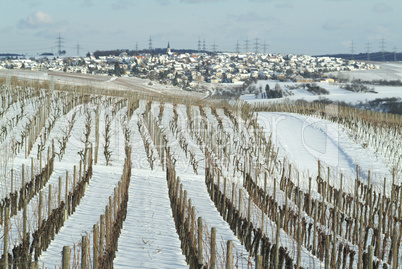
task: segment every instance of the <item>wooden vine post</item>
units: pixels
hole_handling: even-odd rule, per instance
[[[48,190],[48,214],[49,216],[52,209],[51,207],[52,195],[52,185],[49,185]]]
[[[99,245],[99,249],[102,250],[104,246],[105,232],[105,216],[103,213],[100,217],[100,232]]]
[[[39,199],[38,214],[38,226],[39,230],[41,227],[42,217],[42,213],[43,199],[43,195],[41,190],[39,194]]]
[[[393,243],[392,247],[393,251],[392,265],[392,269],[397,269],[398,267],[398,253],[399,241],[398,243],[399,238],[398,231],[395,224],[393,235]]]
[[[210,269],[215,269],[216,267],[216,228],[214,227],[212,227],[211,232],[211,264]]]
[[[76,176],[77,170],[76,172],[77,168],[76,170],[76,165],[74,165],[73,172],[73,189],[72,187],[73,191],[75,189],[76,181]]]
[[[70,260],[71,256],[70,251],[70,247],[68,246],[64,246],[63,248],[62,265],[62,269],[70,269]]]
[[[288,202],[288,185],[286,181],[285,186],[285,203],[284,208],[285,206],[284,211],[284,223],[283,227],[285,232],[287,232],[287,218]],[[289,170],[291,167],[291,165],[289,165]],[[289,176],[290,176],[290,172],[289,171]],[[290,177],[289,178],[290,181]]]
[[[332,245],[333,243],[332,250],[332,255],[331,264],[331,268],[336,268],[336,262],[337,244],[337,231],[338,219],[337,220],[338,212],[337,210],[339,208],[336,206],[335,205],[333,212],[333,240]]]
[[[279,212],[277,214],[277,221],[276,240],[274,254],[273,260],[274,262],[274,269],[278,269],[279,261],[279,248],[280,236],[281,220],[281,216]]]
[[[4,248],[3,246],[4,267],[2,268],[8,268],[8,240],[9,222],[9,209],[7,206],[5,209],[4,230]]]
[[[373,258],[374,254],[373,247],[372,245],[369,245],[369,254],[368,269],[373,269]]]
[[[325,235],[325,269],[329,269],[330,267],[330,235]]]
[[[228,240],[227,243],[227,250],[226,265],[226,269],[233,269],[233,244],[232,240]]]
[[[94,232],[93,239],[93,269],[98,269],[98,265],[99,247],[99,225],[97,224],[96,223],[93,227],[93,234]]]
[[[198,264],[201,265],[203,264],[203,248],[202,243],[203,226],[202,217],[199,217],[198,220]]]
[[[239,198],[238,203],[239,215],[240,219],[242,216],[242,191],[240,187],[239,189]],[[237,234],[240,240],[242,241],[240,236],[241,234],[241,227],[239,224]]]
[[[23,237],[25,237],[27,233],[27,199],[25,198],[23,198]]]
[[[255,260],[255,268],[258,269],[264,269],[262,262],[262,256],[260,255],[256,255]]]
[[[306,209],[308,214],[310,215],[311,213],[311,183],[312,179],[313,178],[309,177],[309,187],[308,202],[307,207]]]
[[[358,269],[362,269],[363,267],[363,235],[364,231],[363,218],[363,214],[360,214],[360,228],[359,232],[358,247]]]
[[[86,236],[82,236],[82,242],[81,259],[81,268],[89,268],[89,264],[87,263],[88,251],[88,237]]]
[[[299,212],[298,213],[298,219],[297,238],[297,245],[298,243],[297,250],[297,268],[300,268],[301,262],[301,255],[302,247],[301,249],[302,243],[302,233],[301,228],[302,230],[301,219],[301,215],[302,211],[301,206],[301,194],[300,196],[301,191],[298,189],[297,197],[298,201]]]
[[[318,204],[318,200],[315,200],[314,209],[314,223],[313,236],[313,240],[312,251],[313,255],[316,255],[317,253],[316,249],[317,241],[317,226]]]
[[[68,201],[68,189],[69,175],[68,170],[66,170],[66,174],[65,189],[65,194],[64,198],[65,204],[65,210],[64,221],[66,221],[68,217],[69,206]]]
[[[58,207],[60,207],[61,203],[61,196],[62,190],[61,192],[62,188],[62,180],[61,176],[59,176],[58,183]]]

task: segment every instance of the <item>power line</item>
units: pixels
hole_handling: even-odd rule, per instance
[[[81,55],[80,54],[80,47],[82,50],[82,48],[86,49],[84,47],[80,46],[79,41],[76,46],[77,52],[77,56]]]
[[[236,53],[239,53],[240,48],[238,40],[237,39],[236,47],[235,51],[236,49]]]
[[[385,42],[384,37],[381,41],[381,45],[382,57],[382,61],[385,61]]]
[[[215,54],[216,50],[217,44],[216,46],[215,41],[215,39],[212,46],[213,53],[214,52]]]
[[[255,40],[254,50],[255,48],[255,54],[258,54],[259,48],[259,42],[257,37]]]
[[[245,51],[247,54],[248,50],[249,42],[248,37],[245,41]]]
[[[198,42],[198,53],[200,53],[201,49],[201,41],[199,37]]]
[[[397,49],[395,45],[394,47],[394,60],[396,63],[397,59],[397,52],[396,54]]]
[[[206,49],[206,42],[204,37],[203,44],[203,50],[205,53]]]
[[[264,54],[266,54],[266,50],[268,45],[267,46],[265,39],[264,41],[263,50]]]
[[[354,60],[354,51],[355,45],[354,47],[354,43],[352,40],[350,48],[351,50],[351,59]]]
[[[150,35],[149,42],[149,53],[152,54],[153,47],[152,46],[152,38]]]
[[[63,39],[60,34],[59,32],[59,36],[60,37],[56,38],[56,42],[58,49],[58,55],[61,55],[62,49],[61,51],[62,45],[63,42],[64,44],[64,41],[62,41]]]
[[[370,61],[370,42],[367,42],[367,61]]]

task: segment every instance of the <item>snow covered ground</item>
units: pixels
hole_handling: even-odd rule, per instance
[[[367,181],[368,171],[371,170],[371,182],[379,188],[382,186],[384,177],[390,178],[391,174],[386,161],[380,154],[376,153],[370,148],[364,148],[352,140],[345,131],[343,126],[329,121],[302,115],[291,113],[276,113],[260,112],[258,115],[259,124],[264,128],[266,135],[272,134],[273,143],[280,147],[280,158],[285,158],[296,166],[299,172],[305,175],[305,180],[309,176],[316,178],[318,171],[318,160],[325,167],[330,167],[332,171],[332,178],[331,183],[339,188],[340,172],[348,179],[353,179],[356,175],[356,166],[359,165],[359,176]],[[304,186],[308,186],[308,182],[304,182]],[[354,185],[350,185],[350,190]]]
[[[114,268],[155,268],[156,266],[160,268],[188,268],[185,257],[182,253],[179,237],[176,232],[168,195],[168,188],[166,179],[166,175],[159,164],[153,172],[149,164],[146,160],[147,158],[143,143],[138,131],[134,131],[132,136],[133,146],[132,158],[133,162],[131,181],[129,191],[129,197],[126,221],[124,222],[122,233],[119,240],[119,248],[114,261]],[[136,115],[130,123],[131,128],[136,128]]]
[[[126,90],[137,92],[172,95],[190,96],[194,97],[195,96],[202,98],[206,96],[206,93],[192,92],[185,91],[176,86],[170,85],[166,85],[147,79],[142,79],[135,77],[114,77],[99,75],[60,72],[48,71],[13,70],[4,69],[0,69],[0,77],[9,77],[14,76],[29,80],[33,80],[48,81],[54,83],[69,85],[89,86],[96,87],[103,89]]]
[[[66,222],[47,250],[39,258],[40,264],[47,268],[53,268],[61,264],[61,250],[66,244],[72,247],[80,242],[82,235],[91,235],[93,226],[104,212],[107,201],[122,174],[124,155],[124,136],[121,128],[126,124],[132,133],[131,142],[133,146],[132,159],[133,164],[129,195],[127,218],[124,223],[114,264],[115,268],[188,268],[180,247],[180,241],[175,228],[171,210],[165,173],[162,169],[158,156],[153,156],[155,160],[155,170],[151,169],[137,125],[145,109],[146,101],[141,102],[130,122],[125,122],[126,108],[114,111],[114,103],[103,100],[97,103],[100,108],[101,146],[105,143],[104,128],[106,114],[115,111],[112,124],[112,158],[110,166],[106,166],[101,150],[98,164],[94,166],[94,173],[84,196],[76,211]],[[384,177],[391,178],[387,162],[381,154],[368,147],[364,148],[350,138],[343,126],[322,119],[287,113],[258,113],[258,123],[263,129],[267,140],[272,133],[272,141],[275,147],[279,147],[279,161],[285,158],[303,175],[303,179],[316,176],[318,159],[326,167],[331,167],[330,184],[339,187],[339,173],[345,175],[344,190],[352,192],[357,164],[360,168],[360,175],[364,182],[370,169],[372,183],[381,191]],[[236,253],[245,267],[253,262],[247,251],[220,215],[210,198],[205,184],[204,171],[204,145],[198,145],[191,134],[185,105],[177,105],[178,117],[178,130],[175,134],[170,127],[174,116],[174,106],[166,102],[160,125],[166,134],[173,154],[177,160],[176,170],[183,186],[196,209],[197,216],[201,216],[208,228],[217,227],[218,257],[225,257],[224,241],[233,240]],[[66,115],[61,116],[50,133],[46,145],[51,145],[51,139],[60,138],[73,113],[78,113],[63,159],[55,161],[55,169],[48,184],[43,190],[45,198],[50,185],[57,186],[59,176],[64,177],[66,169],[71,172],[74,165],[78,164],[80,157],[77,152],[84,148],[82,137],[85,130],[86,110],[94,116],[96,104],[78,105]],[[226,168],[222,166],[222,171],[228,179],[229,193],[233,183],[237,194],[239,189],[243,190],[244,199],[248,199],[248,195],[242,186],[242,178],[233,163]],[[346,92],[335,85],[318,84],[331,90],[330,96],[357,102],[363,97],[371,95]],[[233,131],[233,125],[221,109],[217,113],[224,119],[224,128],[233,143],[225,146],[232,150],[239,141],[240,131]],[[27,160],[23,150],[12,159],[13,169],[20,169],[22,163],[29,165],[31,157],[36,158],[39,138]],[[302,263],[303,267],[319,268],[324,265],[303,246],[302,251]],[[385,87],[377,87],[375,97],[395,95],[402,98],[401,88]],[[11,242],[17,242],[21,217],[20,213],[11,220]],[[280,244],[294,252],[296,243],[291,236],[281,230]],[[194,155],[198,165],[196,171],[191,167],[189,155],[185,153],[180,144],[181,139],[189,141],[189,149]],[[273,242],[276,227],[274,223],[265,216],[265,231]],[[19,124],[0,145],[5,149],[21,130],[23,124]],[[258,207],[252,203],[252,220],[256,227],[260,226],[262,218]],[[218,122],[210,107],[205,108],[206,117],[213,128],[217,128]],[[296,95],[289,97],[296,99],[300,97],[313,100],[318,97],[302,90],[294,90]],[[161,109],[161,103],[153,102],[151,111],[156,119]],[[33,198],[28,215],[34,219],[37,197]],[[10,108],[6,118],[14,117],[19,110],[17,104]],[[195,106],[189,106],[194,116],[200,116],[200,109]],[[252,135],[253,131],[245,127],[245,122],[238,118],[245,133]],[[28,115],[33,115],[38,108],[28,106]],[[261,86],[268,82],[272,90],[277,82],[261,81]],[[283,202],[283,192],[277,190],[279,202]],[[94,142],[94,125],[89,139]],[[247,96],[243,98],[251,102],[259,101]],[[302,182],[301,189],[306,190],[308,183]],[[5,189],[10,189],[9,181],[5,181]],[[1,168],[5,171],[9,171],[11,166]],[[241,212],[246,212],[246,201]],[[234,158],[237,153],[233,151],[230,158]],[[290,83],[282,83],[283,88]],[[401,182],[398,176],[396,184]],[[29,225],[33,230],[36,225]],[[272,183],[268,187],[272,190]]]
[[[350,80],[359,79],[363,81],[382,80],[402,80],[402,62],[381,62],[376,64],[380,65],[380,69],[362,70],[345,71],[337,72],[331,72],[327,74],[339,77],[343,79],[348,79]]]
[[[329,95],[317,95],[312,93],[301,87],[302,83],[290,82],[282,82],[270,80],[259,80],[256,84],[252,85],[258,90],[261,89],[264,93],[267,83],[272,91],[275,87],[278,84],[285,93],[284,97],[272,99],[264,99],[260,96],[257,97],[253,94],[247,94],[240,97],[242,99],[250,103],[261,102],[282,102],[302,99],[310,102],[322,99],[328,99],[335,102],[344,102],[348,104],[355,105],[359,103],[363,103],[377,99],[384,98],[393,98],[393,97],[402,99],[402,87],[367,85],[370,88],[374,88],[376,93],[366,92],[352,92],[341,88],[342,84],[334,83],[320,82],[314,83],[317,85],[329,91]],[[336,73],[330,73],[331,75],[342,78],[351,80],[356,79],[360,79],[364,81],[381,80],[402,80],[402,64],[398,63],[382,63],[380,69],[366,70],[345,71]],[[298,89],[291,89],[296,87]]]
[[[176,231],[171,211],[165,172],[151,172],[147,170],[132,169],[133,175],[131,179],[129,195],[128,212],[119,241],[119,248],[114,263],[114,268],[156,268],[188,268],[185,257],[182,253],[180,246],[180,241]]]
[[[288,88],[300,85],[300,83],[289,82],[267,81],[262,80],[257,82],[256,88],[258,89],[261,87],[264,92],[265,85],[269,84],[270,89],[274,89],[277,83],[280,85],[281,89],[292,94],[281,98],[267,99],[262,99],[261,97],[255,98],[254,94],[243,95],[241,98],[249,103],[264,102],[279,102],[299,100],[302,99],[309,102],[322,99],[328,99],[335,102],[346,102],[344,103],[355,105],[361,102],[365,103],[366,102],[381,98],[390,98],[394,97],[402,99],[402,87],[380,86],[374,86],[368,85],[369,87],[373,87],[377,93],[372,93],[368,92],[364,93],[358,93],[349,91],[341,88],[339,84],[321,82],[315,83],[319,86],[329,91],[329,95],[316,95],[307,91],[308,90],[300,88],[292,90]]]

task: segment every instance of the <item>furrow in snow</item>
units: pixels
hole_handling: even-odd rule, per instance
[[[132,169],[132,174],[129,193],[128,212],[119,241],[119,248],[114,263],[114,268],[156,268],[188,268],[186,261],[180,246],[180,241],[176,232],[175,226],[171,211],[165,174],[162,172],[153,172],[149,170]]]
[[[181,247],[181,243],[177,234],[170,206],[166,176],[159,164],[153,172],[148,163],[143,141],[136,127],[137,115],[134,115],[130,124],[132,131],[131,141],[133,145],[132,163],[133,162],[131,181],[129,191],[129,197],[127,215],[119,241],[119,248],[114,263],[114,268],[188,268],[185,257],[182,253]]]
[[[71,247],[75,244],[81,242],[82,236],[87,234],[91,236],[93,225],[99,221],[100,215],[104,213],[105,206],[108,204],[108,197],[113,194],[114,189],[121,176],[122,171],[120,167],[114,169],[110,166],[107,170],[94,166],[93,174],[84,196],[73,215],[71,215],[60,230],[59,234],[57,234],[49,247],[40,257],[40,264],[44,263],[47,268],[52,268],[61,264],[61,254],[62,248],[66,245]]]

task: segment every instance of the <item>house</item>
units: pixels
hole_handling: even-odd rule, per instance
[[[287,78],[286,74],[283,73],[279,73],[281,74],[277,75],[277,79],[281,81],[282,81],[286,80],[286,76]]]
[[[146,58],[146,56],[142,56],[136,55],[138,56],[134,56],[134,57],[136,60],[138,64],[143,62]]]
[[[332,78],[323,78],[319,80],[321,81],[320,82],[330,83],[334,83],[336,81]]]
[[[314,82],[312,78],[304,78],[303,76],[299,75],[295,77],[295,81],[298,83],[310,83]]]
[[[250,78],[250,74],[248,73],[242,73],[241,75],[240,73],[240,78],[241,80],[245,80],[249,78]]]
[[[211,76],[210,79],[209,77],[210,83],[215,84],[222,82],[221,81],[221,79],[215,76]]]

